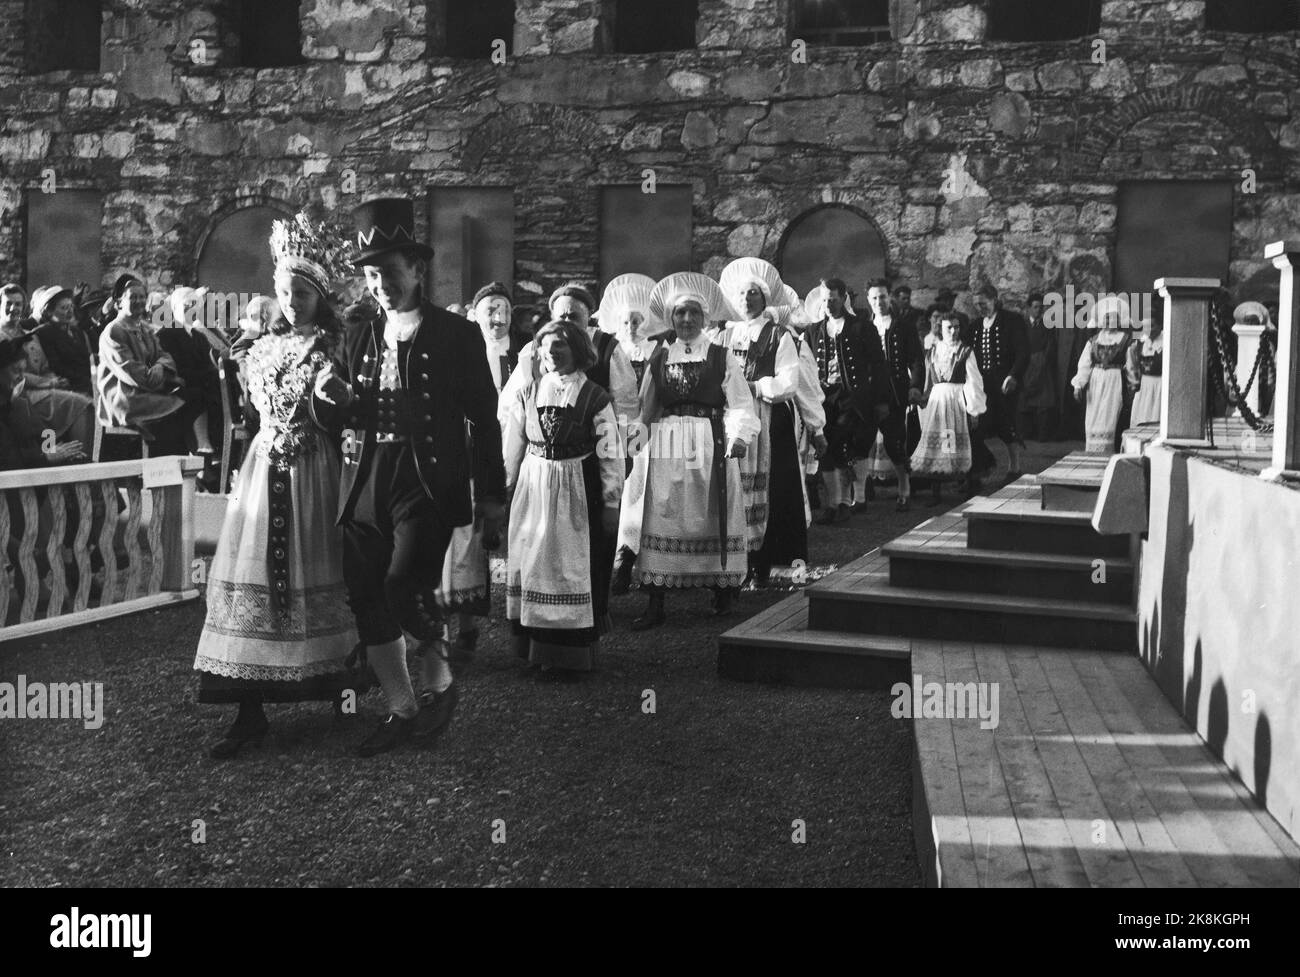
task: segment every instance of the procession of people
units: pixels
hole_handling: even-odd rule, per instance
[[[268,703],[342,700],[379,687],[386,717],[359,745],[363,757],[385,752],[409,740],[434,742],[450,723],[461,693],[452,666],[472,660],[493,599],[491,553],[502,556],[505,612],[515,653],[543,680],[573,681],[597,667],[612,595],[641,589],[647,602],[630,627],[640,632],[663,626],[671,594],[710,589],[714,614],[728,614],[740,589],[769,587],[776,570],[808,563],[808,525],[845,523],[874,496],[873,474],[894,478],[900,512],[911,507],[913,482],[975,493],[993,467],[987,438],[1006,442],[1012,479],[1022,470],[1020,424],[1052,427],[1058,387],[1069,384],[1084,403],[1089,450],[1111,450],[1122,408],[1136,421],[1158,420],[1161,346],[1158,328],[1133,337],[1123,303],[1099,303],[1073,376],[1055,377],[1056,339],[1043,326],[1041,296],[1032,296],[1028,320],[1005,308],[991,285],[977,290],[973,322],[941,295],[926,310],[911,307],[911,288],[873,280],[858,303],[845,280],[829,275],[803,300],[762,258],[736,258],[717,277],[684,270],[657,280],[635,273],[618,275],[600,291],[582,282],[562,282],[525,329],[508,283],[487,282],[455,312],[435,305],[423,289],[432,248],[415,238],[412,201],[382,197],[355,210],[355,234],[298,215],[273,226],[274,298],[257,296],[231,334],[203,322],[201,289],[177,289],[165,328],[152,321],[141,276],[123,273],[106,294],[49,286],[28,297],[18,285],[0,288],[0,409],[7,468],[83,462],[95,423],[137,431],[153,453],[211,453],[221,425],[221,377],[230,378],[251,436],[229,487],[225,518],[208,579],[206,618],[195,657],[200,701],[235,705],[233,723],[209,753],[224,760],[261,740],[269,728]],[[363,299],[343,308],[340,287],[356,274],[364,278]]]

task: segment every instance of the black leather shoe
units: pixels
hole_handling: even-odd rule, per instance
[[[713,603],[712,612],[713,616],[720,616],[728,614],[731,609],[733,601],[733,591],[729,588],[722,588],[716,591]]]
[[[414,725],[413,737],[422,740],[436,739],[449,725],[454,711],[459,700],[459,685],[453,681],[451,685],[441,693],[429,691],[422,693],[419,698],[420,711],[413,721]]]
[[[631,625],[632,630],[639,631],[651,629],[662,625],[665,621],[664,600],[664,595],[660,593],[654,593],[650,595],[646,610],[642,615],[634,620]]]
[[[384,722],[380,724],[372,734],[359,745],[358,754],[363,757],[369,757],[392,750],[410,738],[412,735],[415,719],[405,719],[395,714],[390,714]]]
[[[472,661],[476,650],[479,632],[476,628],[471,630],[463,630],[459,632],[456,639],[451,646],[450,661],[463,663]]]
[[[211,758],[222,760],[234,758],[246,743],[260,746],[269,728],[269,724],[263,716],[260,721],[241,725],[238,721],[232,725],[223,738],[210,749]]]
[[[626,595],[630,591],[633,568],[636,560],[636,555],[628,547],[620,547],[615,565],[611,585],[611,595]]]

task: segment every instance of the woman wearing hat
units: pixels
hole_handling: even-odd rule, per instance
[[[609,564],[607,540],[616,534],[624,468],[622,453],[609,447],[619,430],[608,393],[584,376],[598,359],[585,330],[573,321],[553,320],[540,329],[535,340],[540,376],[507,403],[503,443],[508,494],[513,493],[509,528],[507,606],[517,653],[542,669],[544,675],[591,671],[599,635],[608,630]]]
[[[795,401],[800,379],[799,348],[792,333],[777,323],[769,306],[790,301],[786,288],[774,266],[758,258],[740,258],[730,263],[722,272],[720,284],[724,293],[743,314],[743,320],[728,322],[719,342],[734,355],[754,396],[761,430],[752,448],[739,463],[745,500],[750,572],[757,587],[766,587],[773,564],[784,565],[807,559],[807,525],[804,519],[803,476],[796,433]],[[801,418],[818,437],[826,420],[819,406],[812,416]]]
[[[1129,348],[1126,375],[1133,398],[1131,410],[1130,426],[1160,422],[1162,409],[1161,402],[1163,386],[1163,346],[1162,323],[1154,319],[1147,319],[1142,322],[1142,334],[1140,339],[1131,343]]]
[[[151,453],[158,455],[187,454],[187,438],[194,421],[205,409],[201,392],[187,389],[174,361],[162,348],[147,318],[147,298],[143,282],[133,275],[124,274],[116,280],[112,297],[117,316],[101,332],[96,382],[99,389],[100,421],[106,425],[137,427],[151,443]]]
[[[1089,329],[1099,330],[1086,344],[1077,366],[1077,372],[1072,382],[1076,399],[1086,404],[1086,452],[1109,454],[1115,452],[1120,415],[1123,408],[1125,389],[1124,373],[1130,341],[1128,304],[1120,296],[1102,296],[1091,311]]]
[[[676,336],[652,355],[643,383],[641,424],[650,428],[649,455],[638,576],[650,594],[646,612],[632,624],[637,631],[664,623],[664,590],[698,587],[715,588],[714,613],[725,613],[747,572],[744,500],[737,461],[761,429],[742,369],[724,347],[712,344],[702,332],[705,322],[734,320],[739,317],[715,281],[699,273],[677,273],[657,283],[650,299],[651,318],[659,328],[672,328]]]
[[[88,336],[76,321],[76,307],[72,291],[55,286],[49,286],[44,289],[38,289],[33,299],[33,314],[38,324],[34,334],[38,339],[50,372],[65,381],[68,389],[90,398],[92,391],[91,361],[92,347]]]
[[[21,318],[23,291],[16,286],[6,286],[3,290],[3,313],[0,317],[0,335],[21,343],[27,362],[26,371],[18,395],[31,411],[34,419],[42,425],[42,429],[53,431],[58,440],[69,439],[89,444],[93,436],[93,409],[91,397],[71,389],[70,381],[52,370],[39,335],[39,322],[31,323],[33,331],[24,331],[22,326],[29,321]],[[33,315],[42,318],[49,316],[56,299],[61,306],[70,301],[71,293],[56,286],[36,290],[33,302]]]
[[[261,421],[234,486],[207,585],[207,614],[193,667],[200,673],[199,702],[239,704],[234,723],[210,752],[215,759],[233,758],[246,743],[261,740],[268,728],[263,702],[330,701],[340,704],[343,691],[354,686],[344,662],[358,640],[344,585],[341,531],[336,524],[340,465],[337,449],[313,422],[309,402],[317,378],[332,360],[343,330],[330,305],[330,284],[345,271],[338,247],[323,228],[299,214],[293,221],[275,221],[270,241],[275,260],[275,288],[281,312],[267,333],[254,342],[243,360],[251,404]]]
[[[649,336],[649,299],[655,284],[654,279],[638,274],[624,274],[611,279],[602,294],[598,317],[603,331],[614,336],[629,360],[636,376],[638,392],[643,381],[650,357],[663,341],[663,335]],[[639,453],[626,468],[627,476],[623,491],[612,587],[612,593],[619,595],[629,592],[637,552],[639,548],[648,457],[645,453]]]

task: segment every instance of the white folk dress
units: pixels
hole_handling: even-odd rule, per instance
[[[255,342],[243,361],[250,401],[262,420],[232,491],[207,586],[207,613],[193,666],[201,675],[200,701],[236,701],[250,693],[270,702],[333,698],[349,684],[343,662],[358,640],[343,578],[342,533],[337,524],[340,459],[310,420],[307,407],[317,373],[329,360],[328,351],[316,339],[290,334],[264,336]]]
[[[1095,338],[1088,340],[1078,363],[1078,370],[1072,382],[1076,390],[1086,390],[1086,451],[1090,453],[1111,454],[1115,451],[1114,440],[1123,405],[1125,380],[1124,375],[1129,338],[1129,334],[1121,330],[1102,330]]]
[[[737,459],[727,459],[715,468],[715,451],[726,451],[726,444],[715,444],[715,422],[725,442],[737,441],[751,444],[761,428],[743,372],[723,347],[715,347],[703,333],[690,345],[677,338],[654,355],[642,385],[642,422],[650,432],[645,450],[649,453],[642,534],[637,573],[642,584],[668,588],[740,587],[748,572],[744,499]],[[721,416],[716,422],[705,411],[694,417],[682,408],[720,386],[719,406],[708,405]],[[717,468],[725,469],[725,495],[721,507]],[[720,351],[714,357],[722,375],[715,375],[708,353],[713,347]],[[721,512],[725,512],[725,540],[722,531]]]
[[[649,458],[645,452],[635,452],[632,458],[632,463],[624,485],[617,544],[619,548],[625,548],[634,553],[639,552],[643,515],[643,507]],[[660,341],[654,339],[646,339],[634,344],[623,344],[623,348],[635,373],[639,391],[650,358]],[[629,436],[637,437],[634,430]]]
[[[920,417],[922,432],[921,439],[911,458],[911,470],[914,475],[933,478],[962,477],[969,472],[972,462],[972,448],[969,419],[983,414],[987,408],[981,375],[969,346],[936,342],[927,357],[927,400]]]
[[[507,569],[507,618],[533,633],[534,645],[549,632],[582,632],[581,642],[550,641],[546,644],[575,644],[589,647],[604,624],[611,567],[593,564],[592,553],[602,551],[600,511],[592,511],[593,502],[616,507],[622,494],[624,460],[617,448],[617,422],[607,394],[578,370],[565,376],[546,372],[536,383],[524,386],[505,408],[504,449],[507,490],[512,492]],[[540,661],[565,667],[590,667],[590,660]],[[573,457],[545,457],[547,448],[558,454]]]
[[[761,426],[757,437],[739,463],[744,498],[748,548],[752,551],[760,548],[763,544],[769,519],[769,486],[772,467],[771,426],[773,405],[793,401],[799,384],[799,353],[793,337],[785,330],[773,325],[776,345],[774,375],[750,380],[746,369],[751,346],[759,340],[764,329],[771,321],[764,313],[757,318],[742,322],[727,322],[717,342],[729,350],[740,370],[744,373],[755,403],[755,411]]]
[[[1140,424],[1159,423],[1161,418],[1161,400],[1163,384],[1162,368],[1163,352],[1163,334],[1153,338],[1144,336],[1140,342],[1133,343],[1130,349],[1128,370],[1130,383],[1136,388],[1131,409],[1131,424],[1135,426]]]

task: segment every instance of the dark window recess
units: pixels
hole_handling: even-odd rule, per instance
[[[988,40],[1019,42],[1065,41],[1095,34],[1099,31],[1101,0],[1002,0],[991,0],[989,11]]]
[[[1206,3],[1206,30],[1245,33],[1274,33],[1300,29],[1300,0],[1212,0]]]
[[[27,194],[26,282],[29,290],[53,283],[60,283],[70,287],[82,281],[98,286],[102,278],[101,255],[101,232],[103,220],[103,195],[99,190],[69,189],[60,187],[56,193],[47,194],[31,189]]]
[[[24,14],[27,36],[26,41],[27,69],[31,74],[60,70],[100,71],[101,14],[101,0],[26,0]]]
[[[514,193],[511,187],[443,187],[432,189],[429,198],[430,235],[435,254],[428,267],[429,285],[433,301],[443,306],[453,303],[469,303],[477,289],[495,280],[511,283],[514,279]]]
[[[306,63],[301,51],[300,0],[235,0],[233,23],[239,37],[239,66],[256,69],[289,66]]]
[[[602,187],[600,199],[600,274],[603,282],[623,273],[644,273],[657,281],[673,273],[692,269],[693,191],[692,186],[674,186],[659,184],[654,194],[642,193],[639,185]]]
[[[818,45],[857,46],[890,40],[889,0],[793,0],[793,37]]]
[[[696,24],[698,16],[698,0],[618,0],[613,5],[613,37],[616,52],[639,54],[695,49],[696,45]]]
[[[494,42],[499,39],[505,41],[507,54],[512,52],[515,17],[515,0],[456,0],[446,4],[444,54],[449,57],[471,59],[487,59],[492,55]]]

